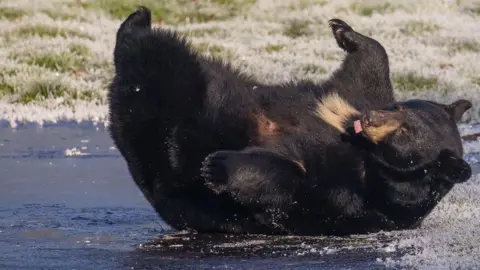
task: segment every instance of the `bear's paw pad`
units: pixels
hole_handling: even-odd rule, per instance
[[[201,169],[201,176],[204,178],[206,186],[217,194],[221,193],[225,191],[228,183],[228,178],[227,169],[224,163],[228,158],[228,154],[227,151],[219,151],[208,155],[202,163]]]

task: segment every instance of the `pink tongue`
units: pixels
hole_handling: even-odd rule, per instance
[[[359,133],[362,132],[363,128],[362,128],[360,120],[356,120],[354,123],[354,130],[357,135]]]

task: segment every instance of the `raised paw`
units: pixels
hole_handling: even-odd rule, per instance
[[[229,155],[229,151],[219,151],[209,154],[202,163],[201,172],[201,176],[204,178],[206,186],[217,194],[224,192],[227,188],[228,182],[228,173],[226,163]]]
[[[346,23],[343,21],[339,19],[332,19],[328,21],[329,25],[332,29],[333,34],[339,47],[349,52],[355,51],[357,49],[358,45],[354,39],[355,39],[356,32]]]
[[[151,26],[151,11],[147,8],[143,6],[139,6],[136,11],[132,13],[126,18],[125,23],[132,26],[143,28],[147,28]]]
[[[333,31],[336,32],[337,30],[340,31],[353,31],[353,29],[345,22],[339,19],[332,19],[328,21],[328,22]]]

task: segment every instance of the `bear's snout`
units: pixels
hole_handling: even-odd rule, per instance
[[[401,120],[403,119],[401,113],[397,111],[388,111],[378,110],[376,111],[370,111],[364,114],[361,118],[361,125],[363,130],[365,134],[369,139],[375,143],[382,141],[385,137],[398,129],[401,125],[403,121]]]
[[[385,111],[370,111],[366,113],[365,113],[363,117],[362,118],[362,123],[364,127],[373,127],[377,128],[385,126],[399,126],[400,123],[402,118],[399,112]]]

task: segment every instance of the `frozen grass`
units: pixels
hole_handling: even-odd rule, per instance
[[[26,26],[18,28],[10,32],[6,33],[7,40],[16,39],[24,40],[32,36],[38,36],[43,38],[64,37],[62,38],[75,37],[84,38],[94,40],[94,37],[76,30],[66,29],[39,24],[38,25]]]
[[[16,8],[12,7],[0,7],[0,17],[1,19],[12,20],[16,20],[21,18],[24,16],[28,15],[29,12],[23,9]]]
[[[199,52],[231,61],[246,72],[254,74],[265,82],[276,82],[306,78],[320,81],[328,76],[339,64],[344,54],[337,46],[327,25],[328,18],[338,17],[350,23],[356,30],[374,37],[384,45],[390,56],[392,79],[398,98],[422,97],[444,102],[466,97],[474,102],[474,108],[464,117],[464,121],[478,123],[480,119],[480,23],[480,2],[467,0],[386,1],[372,0],[365,1],[353,0],[326,1],[320,0],[212,0],[208,1],[130,0],[2,0],[0,6],[0,115],[14,126],[16,122],[30,121],[37,122],[64,120],[107,122],[106,88],[112,75],[112,54],[116,30],[121,21],[138,5],[145,5],[152,9],[156,25],[175,29],[189,37]],[[479,217],[480,176],[476,175],[469,183],[460,185],[437,207],[421,229],[398,234],[392,248],[414,247],[414,252],[394,261],[387,257],[379,258],[379,263],[392,266],[441,269],[448,268],[478,268],[480,250]],[[468,162],[478,162],[479,141],[464,143]],[[466,134],[474,131],[463,128],[461,133]]]
[[[446,102],[465,97],[475,102],[475,107],[465,116],[464,121],[480,122],[480,66],[478,62],[480,55],[479,21],[480,9],[479,1],[415,1],[343,0],[335,1],[313,0],[212,0],[206,1],[122,0],[2,0],[0,4],[0,115],[10,121],[52,121],[64,119],[107,121],[106,89],[113,72],[112,57],[115,34],[120,22],[140,4],[152,8],[155,26],[175,29],[189,37],[199,52],[232,62],[246,72],[253,74],[265,82],[294,80],[307,78],[319,81],[326,78],[339,64],[344,54],[337,46],[327,25],[328,18],[337,17],[349,22],[356,30],[372,36],[384,44],[390,56],[392,77],[398,99],[421,97]]]

